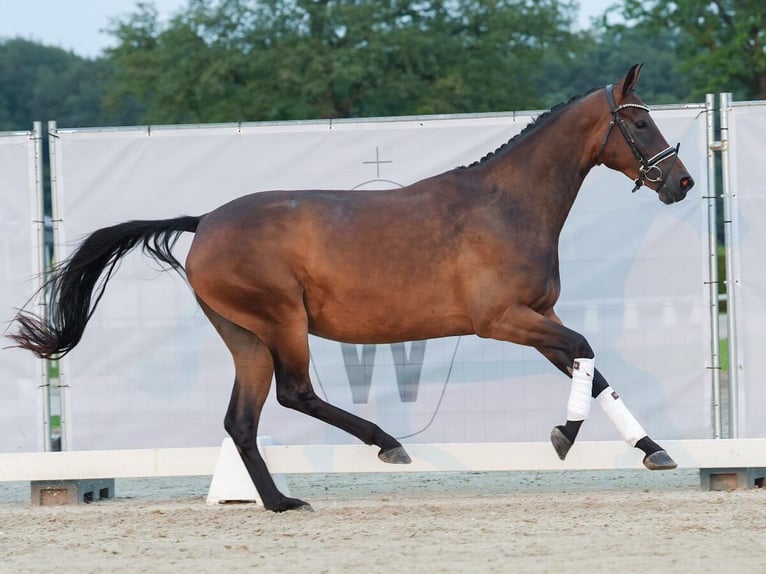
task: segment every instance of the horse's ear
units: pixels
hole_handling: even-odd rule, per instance
[[[621,83],[622,87],[621,93],[624,96],[634,89],[638,81],[643,66],[643,62],[632,66],[623,79]]]

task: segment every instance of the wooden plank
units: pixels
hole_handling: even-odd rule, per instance
[[[404,445],[414,462],[409,465],[385,464],[377,459],[377,448],[358,445],[263,446],[264,455],[272,473],[379,472],[602,470],[642,468],[642,454],[619,441],[585,442],[575,443],[566,461],[559,461],[549,443],[415,444]],[[0,481],[21,481],[213,475],[220,447],[199,448],[115,450],[111,451],[74,451],[59,453],[34,453],[0,454]],[[766,439],[670,440],[661,442],[681,468],[741,468],[766,467]]]
[[[592,442],[583,441],[575,444],[565,461],[560,461],[548,443],[415,444],[404,445],[414,462],[408,465],[390,465],[377,460],[377,449],[362,445],[318,446],[273,446],[265,448],[265,456],[272,472],[280,473],[345,472],[417,472],[440,471],[519,471],[636,469],[643,468],[642,453],[620,441]],[[681,468],[751,467],[766,466],[766,439],[710,440],[670,440],[661,442]]]
[[[218,446],[199,448],[157,449],[140,449],[101,451],[82,451],[0,454],[0,481],[27,481],[62,480],[109,478],[158,477],[208,475],[213,475],[219,450]]]

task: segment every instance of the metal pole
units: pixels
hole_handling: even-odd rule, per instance
[[[56,159],[57,125],[56,121],[48,121],[48,135],[50,171],[51,213],[53,237],[53,262],[57,261],[60,255],[60,247],[62,243],[60,225],[61,219],[60,206],[58,200],[58,188]],[[63,370],[63,363],[59,359],[58,368],[58,378],[57,382],[59,394],[60,422],[60,450],[64,451],[67,447],[67,426],[66,415],[67,411],[66,404],[66,395],[65,374]]]
[[[729,136],[729,117],[732,97],[731,93],[720,93],[721,162],[724,235],[726,260],[726,277],[728,344],[729,363],[728,376],[729,428],[729,438],[738,438],[739,434],[738,407],[738,373],[739,369],[737,347],[736,312],[736,294],[738,282],[734,275],[733,254],[733,200],[736,195],[732,189],[730,177]]]
[[[719,439],[722,435],[721,391],[720,372],[720,339],[719,318],[717,248],[717,208],[715,162],[715,153],[720,150],[720,142],[715,140],[714,94],[706,94],[707,151],[707,180],[708,186],[706,198],[707,202],[708,224],[708,252],[709,256],[708,275],[710,306],[710,319],[711,331],[710,350],[712,385],[712,402],[714,438]]]
[[[47,271],[45,253],[45,219],[43,193],[43,174],[42,125],[41,121],[34,121],[33,125],[32,138],[34,142],[36,220],[37,232],[38,281],[37,285],[39,292],[37,304],[38,308],[38,314],[45,322],[47,318],[47,303],[46,294],[42,291]],[[43,451],[51,451],[51,392],[47,361],[42,358],[39,362],[40,366],[40,388],[43,393],[42,409],[43,423]]]

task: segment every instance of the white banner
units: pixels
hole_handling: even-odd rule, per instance
[[[766,102],[752,102],[733,105],[729,126],[733,205],[732,215],[735,247],[733,257],[736,295],[737,365],[730,365],[730,369],[737,369],[739,378],[739,437],[766,437],[766,387],[762,378],[766,368],[766,259],[764,252],[766,241],[766,164],[764,160],[764,135],[766,131]]]
[[[478,159],[501,145],[530,122],[531,116],[506,115],[305,123],[58,132],[55,171],[68,245],[100,227],[128,220],[203,213],[241,194],[267,189],[348,188],[379,189],[404,185]],[[709,349],[706,216],[701,190],[706,189],[704,116],[699,106],[659,110],[653,115],[670,142],[681,141],[682,157],[697,181],[697,187],[684,203],[665,207],[649,189],[630,195],[632,183],[621,175],[598,167],[588,178],[561,237],[562,299],[557,309],[568,325],[586,335],[596,352],[598,366],[655,438],[705,438],[710,436],[710,387],[706,355]],[[77,449],[219,445],[233,371],[227,351],[198,308],[188,287],[175,275],[158,272],[143,257],[132,253],[112,280],[83,340],[64,365],[65,382],[69,385],[69,448]],[[312,376],[317,392],[334,404],[372,420],[392,434],[419,442],[546,441],[551,427],[564,421],[569,381],[534,350],[469,336],[395,345],[346,346],[312,337]],[[341,443],[355,440],[339,430],[278,406],[271,393],[259,430],[282,444]],[[596,408],[592,420],[583,427],[583,439],[615,439],[618,435]]]
[[[33,295],[37,287],[38,260],[37,219],[37,203],[35,139],[32,133],[0,133],[0,322],[2,334],[7,335],[10,322],[17,312]],[[0,452],[20,452],[40,450],[43,445],[42,400],[43,395],[41,362],[29,352],[16,349],[0,349]],[[4,339],[0,348],[12,343],[8,339]]]

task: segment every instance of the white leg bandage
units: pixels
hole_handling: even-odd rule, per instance
[[[595,363],[594,359],[579,358],[574,361],[573,367],[571,388],[567,406],[567,420],[576,421],[586,420],[590,413],[592,385],[595,367]]]
[[[623,438],[629,445],[634,447],[639,440],[647,435],[643,428],[627,408],[622,400],[616,392],[610,387],[608,387],[595,398],[605,413],[615,426]]]

